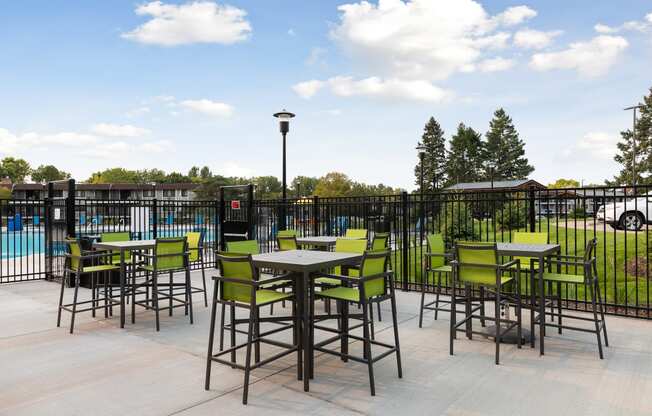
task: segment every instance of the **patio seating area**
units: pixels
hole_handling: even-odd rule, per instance
[[[339,414],[553,415],[648,415],[652,413],[652,351],[650,321],[608,316],[609,344],[603,361],[597,357],[595,334],[565,331],[561,336],[551,329],[546,336],[546,355],[526,344],[518,351],[515,345],[502,345],[500,366],[494,364],[495,342],[475,336],[472,342],[458,334],[454,356],[449,355],[449,313],[440,310],[437,322],[428,310],[419,329],[420,293],[396,291],[403,372],[403,379],[396,378],[396,362],[390,358],[375,363],[376,397],[370,396],[366,365],[341,361],[339,357],[315,352],[314,378],[307,394],[297,376],[295,355],[289,355],[252,372],[248,406],[242,406],[243,372],[228,366],[213,365],[210,391],[203,390],[211,308],[204,307],[201,295],[197,295],[192,326],[181,309],[160,315],[160,332],[153,327],[154,312],[139,308],[134,325],[129,320],[121,330],[119,312],[105,320],[103,314],[80,313],[76,320],[74,335],[69,334],[66,315],[60,328],[55,327],[60,283],[41,281],[0,285],[0,415],[119,415]],[[381,303],[383,320],[374,322],[376,340],[392,343],[391,312],[389,302]],[[202,273],[191,272],[192,287],[202,287]],[[362,342],[350,341],[350,353],[362,355]],[[289,315],[292,307],[277,305],[273,316]],[[91,290],[79,288],[79,300],[90,300]],[[277,352],[277,348],[262,344],[261,355]],[[530,316],[523,313],[523,327],[528,329]],[[213,293],[213,279],[207,279],[208,293]],[[315,302],[316,311],[323,311],[324,302]],[[326,335],[315,331],[315,343]],[[65,290],[66,302],[72,295],[72,290]],[[215,269],[207,269],[207,276],[215,275]],[[245,341],[245,335],[238,334],[238,341]],[[268,317],[269,308],[260,309]]]

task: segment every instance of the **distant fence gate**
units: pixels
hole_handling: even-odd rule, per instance
[[[204,231],[207,245],[205,259],[214,265],[214,249],[221,244],[221,221],[250,221],[247,238],[258,239],[262,251],[275,250],[275,234],[285,224],[286,228],[297,230],[298,236],[343,235],[348,228],[365,228],[371,232],[389,232],[392,264],[398,286],[405,290],[433,290],[432,282],[423,279],[423,261],[426,250],[425,236],[430,233],[441,233],[450,248],[456,240],[511,242],[515,231],[547,232],[551,243],[559,243],[563,254],[581,256],[588,241],[594,237],[598,240],[597,263],[603,296],[612,314],[652,318],[652,305],[650,293],[650,216],[652,212],[652,194],[647,186],[506,191],[442,192],[423,195],[406,193],[384,196],[329,198],[312,197],[283,200],[254,200],[246,204],[226,198],[222,201],[126,200],[98,200],[74,198],[47,198],[43,200],[0,200],[0,283],[60,277],[62,273],[66,236],[93,238],[104,232],[129,231],[134,239],[180,236],[190,231]],[[580,288],[569,285],[561,289],[565,308],[589,310],[588,294]],[[568,272],[583,272],[566,266]]]

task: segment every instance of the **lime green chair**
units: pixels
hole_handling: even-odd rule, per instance
[[[347,229],[345,233],[346,238],[365,239],[365,241],[368,237],[368,231],[365,229]]]
[[[131,236],[130,232],[106,232],[100,234],[100,242],[110,242],[129,241],[131,240]],[[119,265],[120,263],[120,253],[113,253],[110,259],[111,263]],[[133,260],[131,253],[131,251],[125,251],[125,264],[131,264]]]
[[[173,316],[173,309],[183,307],[186,314],[189,314],[190,324],[194,323],[193,315],[192,292],[190,277],[188,242],[186,237],[180,238],[160,238],[156,239],[155,247],[152,254],[142,253],[132,253],[136,257],[143,258],[143,264],[138,269],[146,273],[144,282],[138,283],[132,280],[132,324],[135,319],[135,306],[139,305],[155,312],[156,320],[156,331],[160,331],[160,311],[168,310],[169,316]],[[138,289],[143,286],[151,288],[151,298],[136,300],[136,295]],[[184,279],[183,283],[174,281],[175,272],[183,271]],[[183,299],[174,291],[178,288],[183,288]],[[168,274],[168,281],[164,282],[158,278],[163,274]],[[160,305],[167,300],[167,306]]]
[[[327,277],[341,281],[338,286],[320,291],[317,296],[323,299],[334,300],[338,303],[338,308],[341,312],[341,322],[338,329],[327,326],[318,326],[312,323],[314,329],[335,333],[337,336],[315,343],[313,350],[335,355],[346,361],[350,358],[355,361],[367,364],[371,394],[375,396],[375,385],[373,369],[374,362],[395,353],[397,362],[398,378],[402,378],[402,373],[398,327],[395,294],[394,281],[392,272],[387,270],[387,266],[390,252],[388,250],[374,252],[368,251],[364,253],[359,270],[359,276],[354,278],[338,275],[331,275]],[[372,302],[387,301],[391,301],[391,308],[393,324],[394,345],[377,342],[371,337],[370,330],[371,323],[368,311],[373,310],[370,306]],[[349,307],[351,303],[360,305],[362,312],[363,337],[349,335]],[[363,342],[363,357],[358,357],[348,354],[349,338],[357,339]],[[340,339],[340,351],[330,350],[325,346]],[[372,354],[371,345],[388,349],[375,357]]]
[[[389,248],[389,241],[390,233],[374,233],[370,249],[373,251],[380,251],[385,250]]]
[[[243,404],[247,404],[249,387],[250,371],[263,365],[297,351],[296,333],[297,315],[293,314],[292,324],[286,325],[279,331],[293,329],[293,334],[291,342],[283,342],[278,340],[278,329],[264,333],[260,333],[260,308],[266,306],[283,301],[291,301],[296,311],[295,296],[291,293],[283,293],[263,288],[263,286],[272,285],[286,278],[286,276],[279,276],[260,281],[250,254],[244,255],[236,253],[218,253],[217,258],[220,275],[214,277],[214,286],[209,333],[207,361],[205,380],[205,389],[210,390],[211,364],[215,362],[244,370],[244,381]],[[221,317],[219,341],[220,345],[219,352],[215,353],[213,349],[217,304],[230,305],[230,327],[230,348],[224,350],[224,312]],[[241,308],[249,311],[247,335],[247,342],[236,346],[236,308]],[[261,342],[285,349],[261,362],[260,355],[260,346]],[[246,348],[246,356],[244,365],[236,364],[236,351],[241,348]],[[253,364],[251,358],[253,346],[255,357]],[[265,337],[274,333],[274,340]],[[221,357],[230,353],[230,360]]]
[[[75,317],[77,313],[91,311],[94,318],[96,315],[96,309],[104,308],[105,318],[108,318],[109,308],[121,304],[109,294],[108,287],[109,278],[107,274],[113,271],[120,271],[120,265],[111,264],[112,253],[104,252],[83,252],[79,240],[74,239],[66,239],[67,248],[66,259],[64,270],[64,276],[61,280],[61,285],[58,308],[57,321],[57,328],[61,322],[61,315],[63,310],[71,313],[70,331],[71,335],[74,330]],[[78,302],[78,292],[81,275],[90,275],[91,295],[91,300]],[[64,304],[63,298],[66,281],[72,280],[74,275],[74,293],[72,303]],[[97,275],[100,273],[104,274],[103,279],[104,294],[100,297]],[[81,310],[76,309],[81,305],[90,305]],[[101,263],[97,265],[85,265],[89,263]]]
[[[202,276],[202,288],[192,287],[192,293],[203,293],[204,301],[206,307],[208,306],[205,273],[204,250],[204,238],[205,234],[204,231],[196,231],[194,232],[187,232],[185,236],[187,240],[188,248],[188,259],[191,264],[198,264],[201,270]]]
[[[457,290],[452,290],[450,330],[450,355],[454,354],[454,341],[459,327],[464,325],[467,338],[472,339],[473,330],[472,325],[473,319],[487,320],[495,322],[495,364],[499,365],[501,336],[516,327],[518,348],[521,348],[522,339],[521,330],[521,303],[519,278],[514,278],[520,274],[520,261],[516,259],[504,264],[500,263],[496,243],[458,242],[456,246],[455,260],[451,263],[453,267],[453,288],[458,288],[458,284],[464,286],[464,292],[463,301],[465,305],[465,318],[457,322],[457,302],[462,300],[458,298]],[[473,288],[483,288],[495,297],[495,310],[494,317],[486,317],[480,305],[472,305]],[[516,315],[516,321],[501,317],[501,307],[510,308],[510,302],[515,303]],[[506,285],[511,285],[513,289],[512,293],[505,292]],[[475,314],[480,309],[480,315]]]
[[[236,253],[245,255],[249,254],[251,255],[260,254],[260,249],[257,240],[245,240],[243,241],[232,241],[226,242],[226,246],[227,252],[232,253]]]
[[[519,244],[549,244],[549,238],[548,233],[544,232],[515,232],[513,236],[512,242]],[[518,256],[513,259],[519,259],[521,267],[521,271],[530,273],[531,269],[531,262],[532,258]]]
[[[363,254],[367,248],[367,240],[342,238],[336,239],[335,252],[354,253]],[[337,279],[332,279],[328,277],[320,277],[314,280],[316,284],[321,285],[339,286],[342,282]],[[360,273],[354,268],[349,268],[349,277],[355,277]],[[341,266],[336,266],[333,271],[335,275],[342,275]]]
[[[299,248],[297,241],[295,236],[278,236],[277,238],[277,242],[278,250],[281,251],[298,250]]]
[[[554,308],[556,302],[558,310],[558,323],[546,322],[544,317],[538,317],[532,320],[540,325],[544,322],[546,326],[557,327],[560,335],[564,329],[595,333],[597,340],[599,356],[603,360],[601,333],[604,337],[604,346],[609,347],[604,311],[605,307],[602,301],[597,270],[597,261],[595,256],[597,244],[597,239],[593,238],[588,242],[583,256],[555,255],[548,259],[546,270],[551,270],[555,266],[555,271],[543,271],[543,283],[556,284],[556,296],[550,290],[546,298],[552,300],[553,304],[550,308]],[[562,314],[562,284],[566,286],[567,291],[569,286],[583,286],[585,293],[590,294],[593,315],[591,319],[584,316]],[[585,328],[563,325],[562,318],[584,321],[593,321],[594,326],[593,330]],[[579,274],[568,273],[569,270],[575,271],[582,270]],[[554,311],[551,315],[554,321],[555,316]],[[561,272],[565,268],[566,272]]]
[[[438,234],[430,234],[426,236],[427,246],[427,253],[425,253],[425,274],[421,286],[421,297],[419,323],[419,328],[422,328],[423,317],[424,311],[429,310],[434,311],[434,319],[437,320],[439,311],[450,312],[450,308],[444,307],[440,305],[451,305],[451,301],[440,300],[440,296],[442,292],[442,275],[448,275],[452,274],[452,267],[449,263],[453,256],[452,253],[447,253],[442,235]],[[426,289],[430,284],[430,276],[433,276],[433,285],[435,285],[435,300],[428,303],[425,302]]]
[[[290,230],[279,230],[277,233],[277,237],[297,237],[297,231],[293,229],[288,229]]]

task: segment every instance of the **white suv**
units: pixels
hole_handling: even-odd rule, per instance
[[[622,202],[608,203],[599,208],[596,216],[597,220],[605,222],[616,229],[625,229],[629,231],[636,231],[641,229],[644,225],[648,223],[648,211],[652,215],[652,206],[648,207],[648,203],[652,202],[652,192],[647,193],[649,194]]]

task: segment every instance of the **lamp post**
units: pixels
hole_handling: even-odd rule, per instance
[[[641,109],[645,107],[642,105],[637,105],[635,106],[628,107],[623,110],[626,111],[633,110],[633,118],[632,141],[632,185],[636,186],[636,155],[637,151],[636,146],[636,124],[637,118],[636,113],[637,109]]]
[[[286,228],[285,206],[287,195],[286,172],[286,136],[289,131],[289,123],[291,118],[295,117],[296,115],[283,109],[281,112],[274,113],[273,116],[279,120],[279,125],[283,140],[282,173],[282,205],[280,227],[284,231]]]
[[[420,225],[419,229],[420,233],[420,247],[423,241],[424,229],[425,216],[424,203],[424,160],[426,151],[426,147],[421,143],[416,146],[416,149],[418,152],[420,163],[420,215]]]

